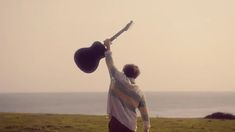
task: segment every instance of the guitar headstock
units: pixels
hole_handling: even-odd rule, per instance
[[[133,23],[132,19],[123,29],[125,31],[126,31],[130,28]]]
[[[133,21],[130,21],[125,27],[120,30],[120,31],[110,38],[111,41],[115,40],[118,36],[129,29],[133,23]]]

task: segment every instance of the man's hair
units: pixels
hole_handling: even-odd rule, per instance
[[[134,79],[138,77],[140,73],[140,71],[138,67],[139,66],[137,66],[133,64],[127,64],[123,67],[123,71],[126,76],[131,78],[135,78]]]

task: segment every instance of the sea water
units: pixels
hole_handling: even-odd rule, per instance
[[[79,92],[77,93],[0,93],[0,112],[7,112],[30,113],[46,113],[69,114],[81,114],[102,115],[106,115],[107,99],[107,92]],[[196,117],[203,117],[214,112],[225,112],[235,114],[235,92],[145,92],[149,113],[151,117],[181,117],[185,118]]]

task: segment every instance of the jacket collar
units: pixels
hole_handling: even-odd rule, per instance
[[[135,84],[135,79],[133,78],[129,78],[129,79],[132,84]]]

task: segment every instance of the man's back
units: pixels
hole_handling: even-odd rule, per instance
[[[111,81],[108,98],[108,114],[112,117],[114,117],[129,129],[135,131],[137,127],[137,116],[136,109],[138,108],[140,111],[144,124],[145,127],[148,128],[150,127],[150,123],[146,106],[144,95],[143,93],[135,83],[134,80],[136,79],[127,77],[125,74],[117,70],[113,63],[111,51],[107,51],[105,54],[106,60],[107,65],[109,70]]]

